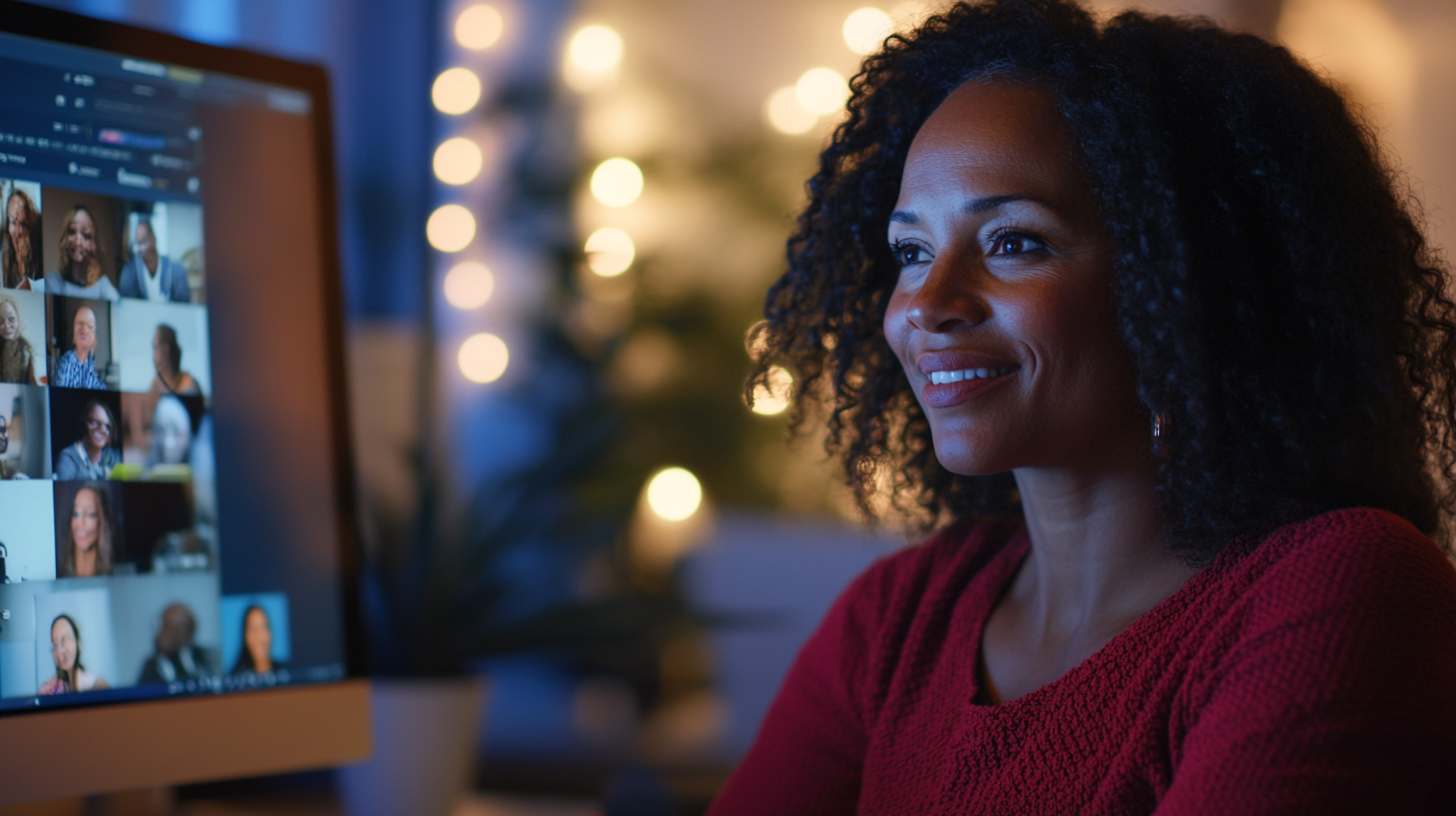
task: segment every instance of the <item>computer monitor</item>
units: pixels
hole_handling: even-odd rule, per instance
[[[0,599],[0,804],[339,763],[364,757],[369,747],[368,688],[359,677],[359,631],[353,594],[357,565],[345,392],[328,91],[322,69],[15,2],[0,0],[0,196],[3,200],[0,305]]]

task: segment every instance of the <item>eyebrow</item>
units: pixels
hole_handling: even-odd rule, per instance
[[[990,196],[973,199],[965,203],[962,208],[962,212],[974,215],[988,212],[1017,201],[1027,201],[1039,204],[1049,209],[1056,209],[1051,204],[1040,198],[1027,194],[1005,194],[1007,195]],[[893,222],[912,224],[919,224],[919,218],[914,212],[903,210],[897,210],[891,214],[889,220]]]

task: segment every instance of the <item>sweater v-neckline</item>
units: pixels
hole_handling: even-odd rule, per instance
[[[984,688],[982,671],[985,630],[991,613],[1007,591],[1031,550],[1030,535],[1023,524],[991,558],[979,576],[993,591],[976,593],[979,605],[974,609],[971,630],[975,644],[972,664],[966,674],[971,680],[971,688],[965,704],[974,712],[1007,712],[1032,704],[1054,693],[1060,687],[1097,668],[1123,650],[1123,644],[1159,623],[1169,609],[1181,603],[1185,596],[1199,592],[1215,573],[1225,570],[1230,551],[1241,549],[1232,542],[1207,566],[1197,572],[1180,587],[1141,615],[1090,655],[1055,679],[1013,699],[992,703],[983,702]]]

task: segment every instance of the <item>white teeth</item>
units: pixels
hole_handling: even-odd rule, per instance
[[[949,371],[936,371],[929,373],[931,384],[945,384],[963,381],[969,379],[989,379],[1004,376],[1016,370],[1015,367],[989,369],[984,368]]]

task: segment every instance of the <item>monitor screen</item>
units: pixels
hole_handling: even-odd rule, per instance
[[[0,200],[4,203],[0,295],[0,719],[36,710],[136,700],[209,695],[337,681],[348,674],[344,554],[349,536],[341,388],[331,195],[321,170],[319,99],[310,90],[130,53],[117,53],[0,31]]]

